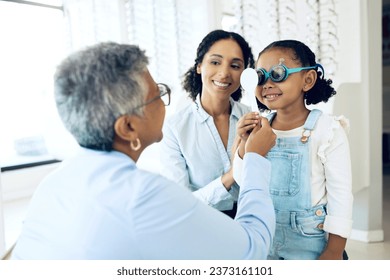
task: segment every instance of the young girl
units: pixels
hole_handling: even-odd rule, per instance
[[[222,30],[214,30],[207,34],[198,46],[194,65],[187,71],[184,77],[183,86],[193,101],[190,105],[168,118],[164,125],[164,137],[161,144],[160,156],[161,160],[161,174],[183,186],[191,190],[195,196],[207,204],[225,213],[231,217],[235,215],[237,197],[239,189],[233,178],[231,167],[231,151],[235,139],[237,122],[242,116],[250,111],[249,107],[238,102],[242,95],[240,85],[240,76],[245,68],[254,66],[254,60],[250,46],[240,34]]]
[[[268,258],[273,259],[343,259],[345,246],[352,227],[352,207],[351,166],[348,140],[346,132],[349,127],[346,118],[327,115],[316,109],[310,111],[305,105],[325,102],[336,93],[331,85],[332,81],[324,78],[324,68],[315,61],[315,55],[304,43],[293,40],[284,40],[271,43],[259,55],[256,65],[258,76],[256,95],[260,103],[260,110],[274,110],[268,117],[277,138],[276,144],[269,152],[267,157],[271,162],[272,169],[270,189],[274,204],[277,224],[275,237]],[[241,118],[237,126],[237,134],[242,139],[234,163],[234,177],[239,184],[241,158],[245,152],[243,146],[251,130],[259,121],[258,113],[249,113]]]

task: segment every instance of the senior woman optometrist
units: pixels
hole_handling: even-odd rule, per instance
[[[162,128],[165,112],[163,98],[169,97],[170,93],[168,86],[156,84],[147,69],[148,60],[143,51],[136,46],[113,43],[101,43],[71,55],[58,66],[55,78],[55,97],[58,110],[63,122],[82,148],[79,154],[63,162],[59,168],[42,181],[33,198],[22,231],[12,255],[13,259],[265,259],[274,233],[275,222],[274,211],[268,189],[270,163],[263,157],[274,144],[275,136],[266,121],[252,132],[247,142],[243,171],[244,178],[239,199],[237,218],[233,220],[194,197],[192,193],[159,175],[138,169],[135,163],[146,146],[162,140]]]

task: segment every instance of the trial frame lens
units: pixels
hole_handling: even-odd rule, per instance
[[[295,68],[287,68],[284,64],[280,64],[272,67],[271,68],[269,72],[268,72],[263,68],[258,68],[256,71],[258,75],[258,85],[264,85],[268,79],[269,78],[274,82],[281,82],[287,79],[290,74],[299,72],[305,70],[315,69],[318,67],[323,67],[319,64],[314,65],[316,66],[301,67]]]

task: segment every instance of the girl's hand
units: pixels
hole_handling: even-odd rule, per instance
[[[248,139],[249,135],[251,132],[255,127],[257,125],[260,123],[260,118],[261,118],[258,112],[250,112],[241,117],[238,122],[236,127],[236,131],[237,135],[242,141],[246,141]]]
[[[346,245],[347,239],[335,234],[329,233],[327,246],[318,259],[323,260],[342,260],[343,258],[343,253]]]
[[[242,142],[240,137],[237,134],[234,141],[234,142],[231,149],[231,163],[233,163],[236,152],[239,147],[241,142]]]

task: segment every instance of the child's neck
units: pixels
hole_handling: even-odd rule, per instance
[[[273,129],[286,131],[294,129],[304,125],[305,122],[310,112],[311,111],[306,108],[302,109],[304,110],[298,111],[293,111],[287,112],[283,110],[278,110],[276,115],[273,120],[271,125]]]

